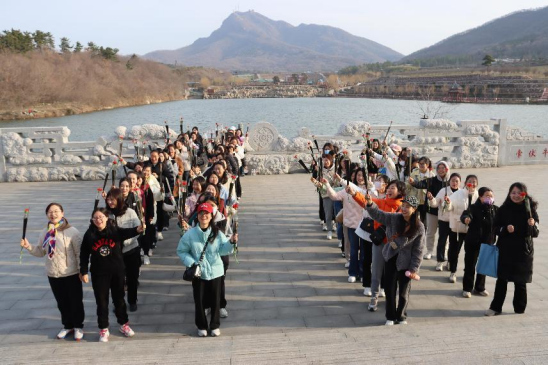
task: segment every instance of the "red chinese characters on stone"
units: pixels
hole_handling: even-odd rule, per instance
[[[537,157],[536,156],[536,151],[535,149],[531,149],[533,150],[529,151],[529,158]]]
[[[523,153],[520,148],[519,150],[518,148],[518,152],[517,150],[516,155],[518,159],[521,158],[521,157]]]
[[[543,152],[544,157],[546,158],[548,154],[548,148],[545,148]]]

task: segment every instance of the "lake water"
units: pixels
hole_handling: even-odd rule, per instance
[[[166,119],[171,127],[179,132],[179,118],[184,116],[185,126],[198,126],[201,132],[215,129],[215,122],[229,127],[240,123],[252,125],[260,121],[271,122],[285,137],[295,137],[301,127],[309,127],[312,134],[335,134],[340,124],[349,121],[363,120],[375,124],[388,124],[391,120],[396,125],[409,125],[418,124],[423,113],[419,102],[406,100],[360,99],[332,98],[294,98],[290,99],[242,99],[220,100],[188,100],[125,108],[64,117],[19,121],[0,121],[0,128],[30,126],[67,126],[71,131],[70,141],[91,141],[102,135],[112,135],[118,125],[129,126],[145,124],[162,124]],[[446,118],[454,121],[499,118],[506,118],[509,125],[522,127],[524,130],[548,137],[548,106],[524,105],[449,104],[431,102],[430,109],[436,109],[441,106]]]

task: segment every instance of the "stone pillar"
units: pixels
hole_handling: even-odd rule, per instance
[[[7,180],[6,171],[7,173],[6,166],[6,160],[4,152],[3,144],[2,139],[2,131],[0,128],[0,182],[6,182]]]
[[[498,149],[497,166],[500,167],[508,165],[507,146],[507,119],[498,119],[497,127],[499,135],[499,144]]]

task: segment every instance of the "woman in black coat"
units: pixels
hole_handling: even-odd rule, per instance
[[[478,295],[483,296],[488,296],[489,294],[485,289],[485,275],[476,274],[476,266],[480,248],[482,243],[493,244],[495,239],[494,230],[494,221],[498,208],[494,203],[494,196],[492,190],[487,187],[483,187],[478,190],[479,197],[473,205],[468,209],[463,212],[461,216],[461,222],[468,225],[468,229],[465,240],[465,262],[463,282],[463,297],[470,298],[473,292]]]
[[[537,208],[538,204],[532,197],[528,196],[525,184],[517,182],[511,185],[507,198],[496,214],[494,226],[495,232],[499,237],[497,243],[499,250],[498,277],[496,284],[494,297],[489,310],[485,313],[486,317],[501,314],[506,295],[508,282],[514,282],[515,289],[513,303],[515,313],[524,313],[527,303],[527,295],[526,284],[532,282],[533,260],[534,253],[533,238],[538,237],[538,220]]]

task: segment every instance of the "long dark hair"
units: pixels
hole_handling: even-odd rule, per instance
[[[392,185],[396,185],[396,187],[398,190],[398,195],[396,198],[396,199],[400,199],[404,197],[406,194],[406,187],[404,182],[397,180],[393,180],[387,185],[386,190]]]
[[[538,207],[538,201],[537,201],[529,194],[527,190],[527,186],[523,183],[519,182],[514,182],[510,187],[508,191],[508,194],[503,204],[503,206],[508,204],[512,204],[513,202],[511,201],[510,194],[512,190],[516,187],[521,191],[527,194],[526,196],[529,200],[530,202],[531,210],[535,212],[535,214]]]
[[[115,216],[117,217],[121,216],[125,214],[128,208],[127,203],[126,205],[125,199],[121,190],[117,188],[114,188],[110,189],[106,196],[106,199],[111,198],[116,200],[116,208],[112,209],[107,205],[107,210]]]
[[[211,232],[207,240],[210,243],[212,243],[218,235],[219,231],[219,227],[215,224],[214,219],[215,218],[213,214],[212,213],[212,218],[209,224],[208,228],[211,228]],[[214,202],[217,206],[217,212],[219,206],[218,201],[213,195],[209,194],[204,194],[199,198],[204,202],[210,201]],[[197,204],[198,208],[199,204]],[[197,212],[197,207],[196,210]]]
[[[96,212],[101,212],[107,219],[107,223],[105,229],[106,231],[107,229],[107,233],[111,231],[115,225],[113,220],[109,218],[109,212],[106,208],[102,207],[98,208],[97,208],[93,211],[92,216],[93,217]],[[94,232],[99,232],[98,228],[96,226],[93,222],[93,219],[90,219],[90,225],[88,229]]]
[[[418,230],[419,225],[420,223],[420,219],[419,212],[417,208],[416,207],[414,212],[411,216],[408,223],[406,221],[406,227],[408,224],[409,228],[406,233],[404,227],[404,232],[402,232],[402,236],[408,237],[409,238],[414,236]]]

